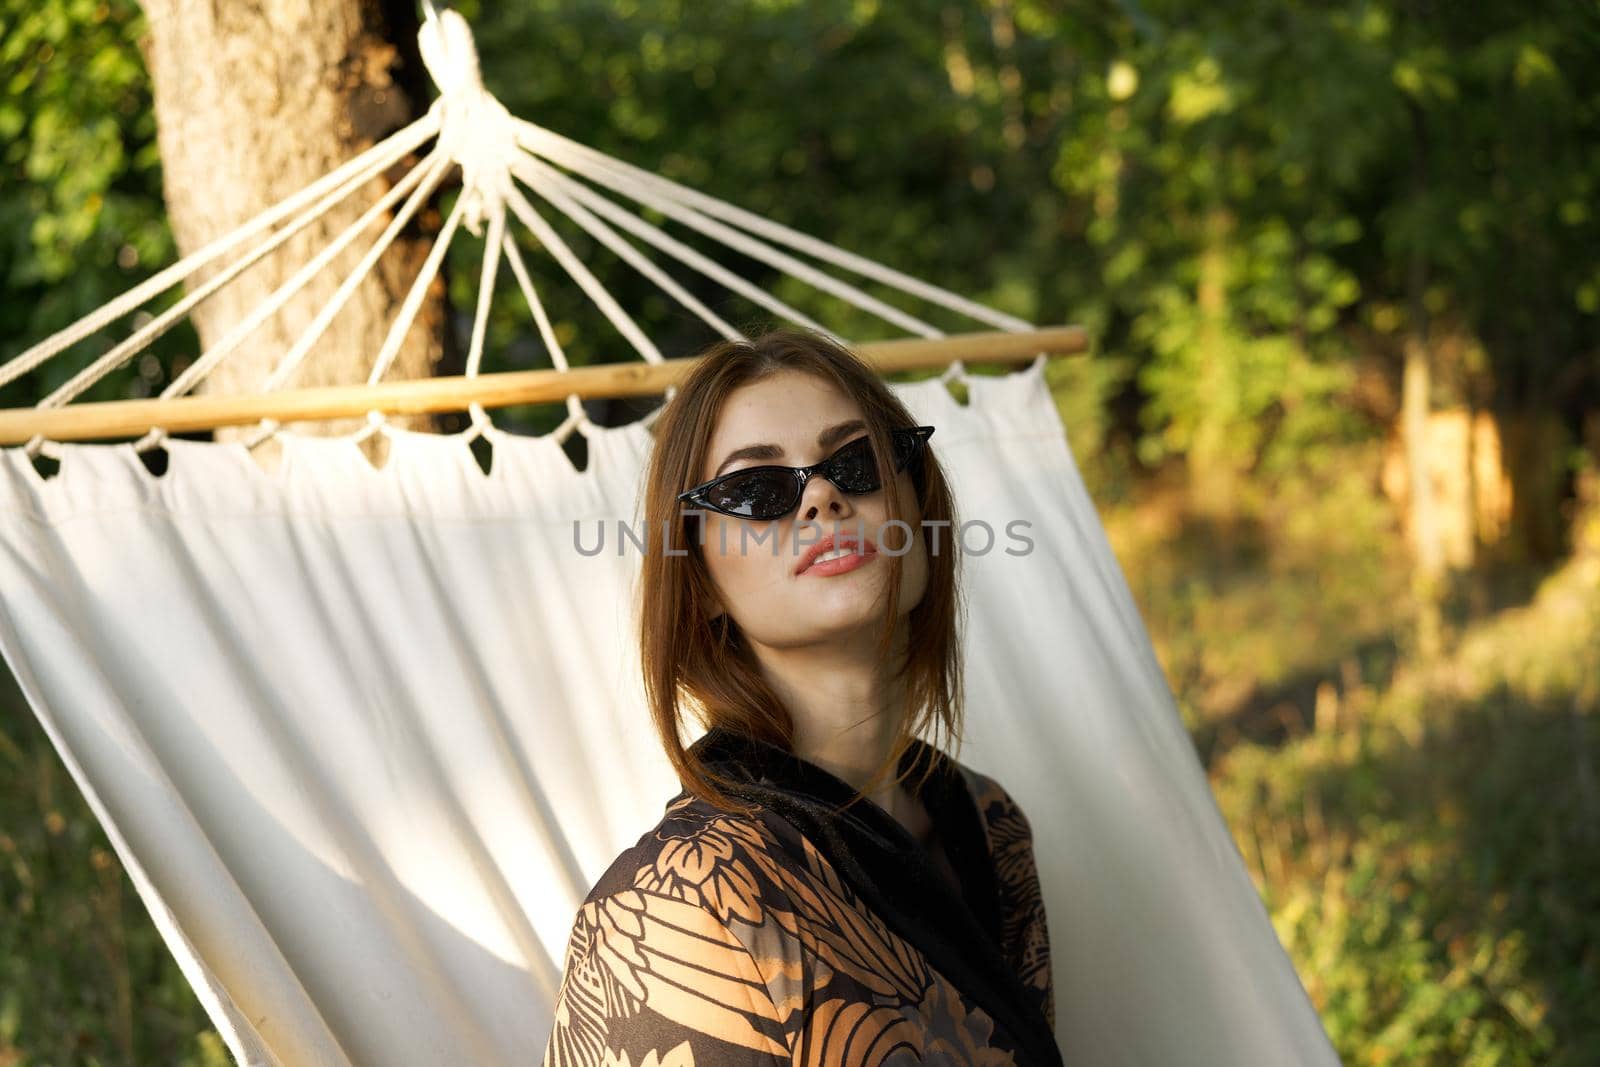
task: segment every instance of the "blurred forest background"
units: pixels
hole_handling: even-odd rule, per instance
[[[1588,0],[1280,0],[1276,4],[1009,0],[505,0],[457,5],[475,26],[487,84],[514,113],[624,159],[1032,321],[1086,325],[1094,351],[1049,366],[1063,420],[1219,800],[1276,926],[1346,1064],[1592,1064],[1600,1062],[1600,124],[1600,8]],[[232,107],[152,87],[187,51],[169,0],[3,0],[0,20],[0,360],[7,359],[174,260],[207,232],[192,214],[207,161],[158,149],[158,109]],[[228,1058],[43,731],[14,691],[0,692],[0,1065],[221,1064]],[[348,148],[321,148],[306,178],[399,127],[427,103],[407,5],[331,0],[321,9],[365,12],[338,70]],[[670,357],[693,355],[711,333],[571,225],[561,231]],[[453,244],[419,357],[440,374],[460,372],[483,242],[467,235]],[[616,333],[530,241],[526,256],[573,363],[634,359]],[[86,394],[99,400],[155,395],[195,358],[202,337],[186,326]],[[507,293],[491,322],[485,371],[550,365],[522,303]],[[735,266],[848,337],[884,337],[882,326],[743,260]],[[127,332],[123,325],[0,390],[0,406],[32,405]],[[565,415],[560,407],[494,412],[502,428],[543,433]],[[290,3],[238,15],[293,39]],[[595,404],[596,421],[635,419],[644,407]],[[733,321],[751,320],[754,306],[706,294]],[[449,192],[407,237],[438,230]]]

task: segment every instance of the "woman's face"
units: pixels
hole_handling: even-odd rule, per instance
[[[929,567],[910,470],[897,474],[904,521],[911,529],[909,552],[905,527],[881,528],[888,518],[885,491],[848,495],[819,473],[809,478],[797,509],[780,519],[760,522],[703,511],[703,554],[724,609],[752,644],[785,649],[861,636],[874,641],[886,603],[890,552],[903,552],[900,614],[906,614],[923,598]],[[862,418],[861,407],[831,383],[803,372],[785,370],[735,389],[724,402],[697,484],[739,469],[770,464],[800,466],[815,464],[866,433],[865,424],[847,425]],[[861,559],[801,568],[815,544],[832,533],[864,536]],[[758,444],[774,446],[771,454],[730,458],[731,454]]]

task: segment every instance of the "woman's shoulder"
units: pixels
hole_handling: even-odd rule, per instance
[[[1022,806],[995,776],[981,772],[961,761],[952,759],[964,780],[987,830],[996,844],[1011,844],[1019,841],[1032,841],[1032,825]]]
[[[1001,949],[1024,983],[1032,992],[1040,1009],[1054,1029],[1055,1015],[1047,916],[1034,846],[1033,827],[1021,806],[996,778],[958,763],[975,801],[989,839],[1001,901]]]
[[[741,884],[749,881],[748,871],[757,857],[772,858],[778,850],[772,828],[760,817],[722,810],[684,790],[668,802],[659,821],[619,853],[594,884],[585,899],[586,903],[631,890],[670,896],[698,905],[727,897],[721,885],[731,878]]]

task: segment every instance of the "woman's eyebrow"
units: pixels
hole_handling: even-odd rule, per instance
[[[740,459],[757,459],[766,460],[783,458],[784,450],[775,444],[766,443],[744,446],[729,453],[718,467],[712,477],[718,477],[728,465]],[[818,448],[827,449],[846,436],[857,431],[866,429],[866,423],[860,419],[851,419],[823,430],[817,437]]]

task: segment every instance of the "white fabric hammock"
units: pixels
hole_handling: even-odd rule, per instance
[[[56,477],[42,481],[21,448],[0,451],[0,647],[220,1030],[243,1064],[421,1067],[447,1063],[527,1065],[543,1044],[571,914],[608,861],[653,824],[677,785],[648,728],[626,631],[627,592],[638,554],[581,557],[572,546],[575,519],[592,546],[598,520],[631,516],[650,436],[639,423],[589,432],[590,469],[576,473],[554,441],[489,431],[495,452],[487,478],[461,440],[395,431],[388,465],[377,472],[351,442],[285,434],[284,466],[270,477],[237,445],[169,441],[169,470],[153,479],[129,445],[67,445]],[[1130,594],[1076,469],[1038,363],[1022,374],[970,378],[971,406],[960,407],[937,380],[894,386],[919,420],[933,424],[961,506],[1002,533],[994,552],[968,556],[970,725],[962,759],[1002,780],[1031,816],[1051,932],[1060,1040],[1068,1063],[1094,1065],[1337,1063],[1220,817]],[[1006,556],[1005,522],[1029,520],[1030,555]]]
[[[491,473],[480,471],[468,441],[393,429],[386,467],[375,471],[352,439],[309,438],[266,425],[285,445],[279,470],[263,472],[244,445],[167,440],[168,471],[153,478],[132,445],[51,444],[0,450],[0,650],[234,1057],[245,1065],[385,1067],[528,1065],[543,1047],[572,913],[611,859],[653,824],[678,786],[647,725],[627,619],[637,552],[617,554],[616,521],[637,519],[637,489],[650,442],[646,424],[597,428],[571,397],[568,424],[588,437],[588,469],[574,471],[557,440],[503,434],[476,408],[473,427],[494,445]],[[1068,1063],[1089,1065],[1336,1064],[1337,1060],[1222,821],[1125,581],[1077,472],[1038,359],[1019,375],[967,378],[972,403],[957,405],[939,379],[893,386],[920,421],[932,424],[961,509],[1003,535],[991,552],[969,541],[968,732],[962,760],[997,777],[1030,813],[1052,940],[1059,1040]],[[447,106],[341,171],[346,179],[433,135],[473,178],[457,214],[486,211],[493,247],[504,247],[559,365],[565,366],[504,230],[502,203],[538,233],[506,173],[543,183],[564,209],[583,202],[661,250],[671,249],[538,160],[486,158],[455,122],[466,112],[510,122],[477,83],[463,23],[430,17],[423,39]],[[519,122],[521,148],[550,149],[687,224],[749,246],[851,299],[869,296],[778,252],[774,240],[1013,330],[1024,324],[617,163]],[[206,250],[4,368],[19,375],[221,254]],[[565,264],[648,361],[661,356],[578,263]],[[337,183],[217,242],[226,251],[283,223]],[[1003,534],[1012,519],[1030,522],[1031,553],[1009,556]],[[186,389],[249,333],[242,327],[198,361]],[[576,521],[588,546],[604,522],[608,550],[590,558],[573,547]],[[60,458],[58,474],[43,480],[31,460],[41,448]],[[477,370],[486,302],[480,302],[469,370]],[[891,321],[929,337],[933,328],[897,311]],[[426,188],[443,164],[423,162],[413,189]]]

